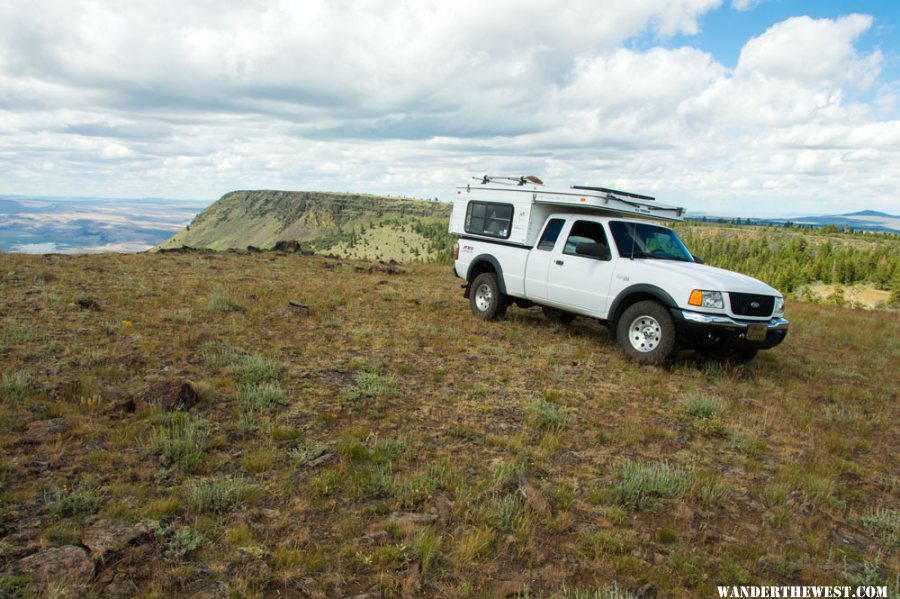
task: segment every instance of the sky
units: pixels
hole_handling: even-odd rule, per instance
[[[647,194],[695,212],[750,216],[842,213],[868,209],[900,214],[900,2],[858,0],[566,0],[453,0],[6,0],[0,4],[0,193],[36,196],[159,197],[213,200],[236,189],[344,191],[449,199],[475,175],[537,175],[550,186],[599,185]]]

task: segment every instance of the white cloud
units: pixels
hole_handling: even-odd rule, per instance
[[[733,9],[739,11],[747,11],[751,10],[757,6],[762,4],[763,0],[732,0],[731,4]]]
[[[871,27],[873,21],[871,16],[854,14],[834,20],[805,17],[794,17],[773,26],[763,34],[750,40],[742,50],[737,68],[737,76],[762,78],[777,83],[783,82],[818,87],[849,84],[864,88],[871,86],[879,72],[882,60],[881,54],[877,51],[865,56],[858,55],[853,46],[854,40]]]
[[[739,212],[752,198],[761,209],[784,209],[784,201],[766,189],[777,189],[794,199],[840,197],[866,183],[853,179],[861,171],[874,182],[870,207],[888,207],[900,178],[890,167],[900,159],[900,121],[883,116],[896,114],[897,83],[881,81],[882,54],[857,51],[857,40],[873,27],[872,17],[852,15],[833,20],[796,17],[777,24],[747,42],[733,71],[710,54],[691,47],[634,49],[628,41],[648,32],[651,39],[699,31],[699,19],[721,0],[619,0],[602,4],[581,0],[560,5],[542,1],[460,2],[367,0],[362,2],[252,0],[231,2],[161,0],[153,3],[19,0],[0,5],[0,174],[7,192],[192,197],[213,197],[235,188],[333,189],[444,196],[473,173],[532,173],[559,183],[603,183],[650,191],[703,211],[731,201]],[[734,0],[734,9],[751,8],[752,2]]]

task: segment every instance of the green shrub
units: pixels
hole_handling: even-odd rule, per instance
[[[876,509],[874,508],[869,509],[861,518],[861,523],[884,542],[888,546],[900,544],[900,512],[886,507]]]
[[[634,509],[645,509],[653,507],[662,499],[683,497],[691,486],[692,475],[688,472],[674,468],[666,462],[654,462],[645,464],[629,461],[624,464],[619,470],[619,482],[615,489],[615,497],[618,503]]]
[[[31,384],[31,376],[27,371],[21,370],[4,373],[0,377],[0,401],[7,400],[20,400],[25,396]]]
[[[284,390],[276,383],[255,383],[253,384],[243,384],[239,386],[239,400],[250,412],[268,412],[274,405],[287,403],[287,396]]]
[[[212,293],[207,301],[206,307],[208,311],[213,312],[227,313],[228,312],[244,312],[245,308],[241,305],[231,299],[225,291],[220,290]]]
[[[189,493],[189,502],[194,509],[199,512],[213,512],[220,513],[225,512],[242,504],[248,493],[248,486],[240,479],[216,479],[198,482],[191,487]]]
[[[304,442],[289,450],[289,457],[299,466],[303,466],[326,453],[329,449],[325,444],[319,443],[310,443]]]
[[[710,419],[717,418],[724,414],[728,406],[727,401],[719,396],[715,395],[700,393],[693,393],[684,398],[681,403],[681,408],[684,414],[693,418],[702,419]]]
[[[199,354],[200,360],[205,366],[218,369],[233,365],[239,362],[244,355],[241,350],[227,343],[219,341],[210,341],[205,343],[200,347]]]
[[[52,495],[45,497],[48,511],[56,517],[66,517],[83,514],[94,514],[99,510],[103,502],[102,496],[97,489],[69,489],[65,487]]]
[[[558,431],[567,428],[569,424],[569,412],[555,407],[545,399],[541,398],[532,402],[529,407],[530,414],[529,423],[536,428],[553,431]]]
[[[248,355],[242,357],[238,362],[238,370],[237,374],[241,384],[247,386],[260,385],[266,383],[275,383],[284,367],[281,363],[275,360],[261,356],[255,355]]]
[[[164,417],[162,425],[152,430],[149,439],[149,450],[151,454],[164,456],[170,463],[176,463],[188,470],[195,470],[201,463],[208,445],[212,427],[208,421],[200,419],[191,419],[183,413],[178,412]]]

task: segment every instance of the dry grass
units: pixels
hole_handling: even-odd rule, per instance
[[[143,596],[190,595],[216,577],[239,596],[350,596],[375,590],[390,598],[417,582],[420,596],[485,597],[508,588],[530,597],[629,596],[652,584],[659,597],[712,596],[715,584],[840,584],[863,578],[892,586],[899,568],[896,517],[900,509],[898,385],[900,330],[896,315],[791,303],[792,331],[786,343],[743,367],[706,362],[686,354],[668,371],[626,363],[602,326],[579,319],[571,328],[548,323],[537,310],[511,309],[506,320],[489,324],[473,318],[448,267],[407,266],[404,275],[360,274],[324,258],[274,254],[191,254],[0,257],[0,573],[14,564],[15,548],[75,542],[86,517],[157,518],[164,524],[156,540],[102,567],[134,582]],[[187,416],[116,408],[160,378],[190,381],[202,394]],[[64,432],[33,445],[21,444],[31,421],[63,418]],[[0,594],[30,591],[24,579],[0,575]],[[93,298],[100,310],[80,309],[75,300]],[[289,299],[310,305],[310,311],[291,308]]]

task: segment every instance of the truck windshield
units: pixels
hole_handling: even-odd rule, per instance
[[[660,259],[693,262],[693,258],[674,231],[666,228],[646,223],[611,221],[609,226],[620,256],[628,258]]]

